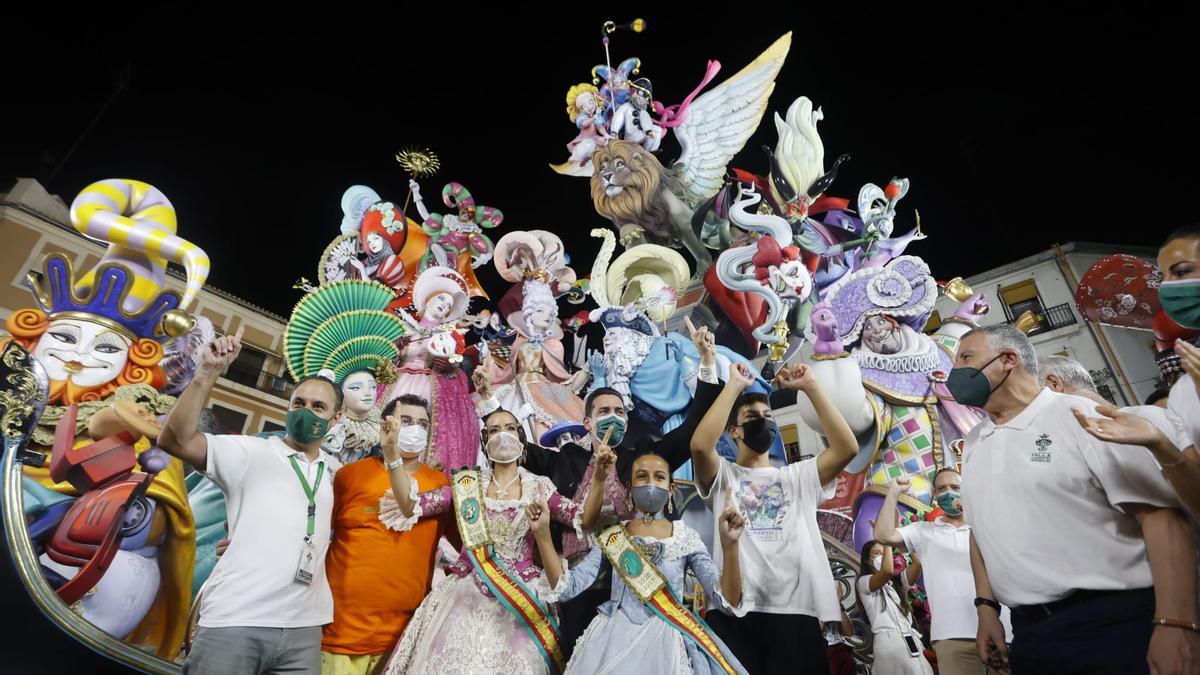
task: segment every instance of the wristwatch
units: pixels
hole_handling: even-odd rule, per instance
[[[402,467],[404,462],[403,458],[399,458],[389,461],[385,460],[385,465],[386,469],[390,471],[398,468]]]
[[[1002,609],[1000,603],[995,600],[990,598],[977,597],[973,600],[976,607],[985,606],[991,607],[999,613]]]

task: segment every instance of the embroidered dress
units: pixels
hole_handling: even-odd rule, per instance
[[[523,326],[516,326],[518,336],[513,346],[511,363],[506,368],[494,367],[490,375],[495,386],[494,397],[502,408],[513,413],[524,426],[533,439],[537,439],[551,427],[562,422],[581,422],[585,415],[583,401],[565,384],[571,381],[570,373],[563,362],[563,348],[560,340],[562,331],[556,327],[546,338],[530,339],[523,331]]]
[[[432,338],[418,337],[403,340],[396,382],[386,389],[387,395],[380,398],[385,404],[404,394],[412,394],[429,401],[432,426],[430,430],[430,455],[422,458],[422,462],[440,469],[449,477],[451,470],[477,464],[479,449],[479,423],[470,394],[466,374],[456,367],[441,373],[433,367],[434,358],[428,346]]]
[[[471,565],[465,548],[456,562],[446,567],[447,579],[436,586],[417,609],[383,672],[387,675],[469,673],[539,674],[548,672],[545,661],[525,628],[498,602]],[[551,480],[517,468],[522,493],[519,499],[485,498],[485,510],[495,556],[545,604],[557,603],[567,578],[565,569],[557,587],[551,589],[541,568],[534,563],[535,541],[526,516],[526,508],[544,489],[551,519],[574,528],[581,535],[582,508],[557,493]],[[412,495],[419,500],[411,517],[405,518],[390,490],[380,499],[380,521],[395,531],[408,531],[418,519],[450,511],[454,502],[450,486],[417,495],[414,483]],[[480,473],[484,495],[492,479],[491,471],[485,468]]]
[[[721,673],[720,668],[699,648],[650,609],[625,583],[619,574],[613,571],[610,600],[600,606],[597,615],[577,642],[566,671],[568,675],[695,673],[705,675]],[[661,540],[652,537],[632,536],[632,540],[663,574],[676,597],[682,597],[685,574],[690,568],[703,588],[711,606],[721,606],[736,614],[742,614],[726,603],[719,592],[720,574],[697,532],[680,521],[675,521],[673,535]],[[596,545],[575,569],[568,573],[559,598],[567,601],[590,587],[599,573],[605,553]],[[731,651],[713,634],[714,639],[727,660],[740,673],[746,672]]]

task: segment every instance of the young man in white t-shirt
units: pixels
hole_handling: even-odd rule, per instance
[[[1096,438],[1089,431],[1104,435],[1130,423],[1159,431],[1140,417],[1107,408],[1115,417],[1102,420],[1087,417],[1099,408],[1093,401],[1046,390],[1037,378],[1037,358],[1027,337],[1010,325],[1000,324],[973,330],[962,338],[947,385],[957,402],[981,408],[988,414],[965,439],[962,489],[964,509],[971,528],[971,556],[978,620],[977,646],[983,659],[1019,672],[1147,673],[1147,660],[1155,673],[1195,673],[1200,665],[1200,635],[1197,631],[1196,560],[1189,524],[1178,508],[1179,501],[1149,453]],[[1010,652],[998,615],[1001,603],[1011,609],[1013,640]]]
[[[778,432],[765,394],[742,394],[754,379],[745,365],[733,364],[720,395],[700,423],[690,445],[698,490],[715,517],[724,511],[727,498],[748,522],[739,560],[743,573],[742,617],[734,617],[715,611],[707,615],[709,623],[751,674],[828,673],[827,644],[822,631],[822,622],[841,620],[841,610],[816,517],[817,505],[832,497],[835,478],[856,455],[859,446],[850,428],[804,364],[782,368],[776,381],[784,387],[806,394],[817,412],[830,447],[812,459],[773,468],[768,452]],[[736,463],[719,457],[716,442],[726,430],[738,445]],[[713,551],[716,564],[722,567],[721,551]]]
[[[910,480],[899,478],[891,484],[874,527],[875,538],[885,543],[911,552],[919,558],[929,602],[931,617],[930,639],[937,657],[938,668],[941,675],[996,675],[997,671],[987,667],[979,658],[976,646],[977,622],[976,610],[973,605],[974,589],[969,549],[970,527],[966,523],[961,501],[961,475],[953,467],[943,467],[933,477],[934,503],[944,513],[932,522],[920,521],[897,528],[897,505],[900,495],[910,490]],[[1007,642],[1012,641],[1008,613],[1005,609],[1000,617],[1005,629]]]
[[[197,633],[182,669],[185,675],[227,675],[233,673],[320,673],[322,626],[332,620],[332,599],[325,573],[325,554],[330,542],[333,499],[333,473],[321,457],[320,444],[331,422],[340,416],[341,389],[323,377],[301,379],[292,395],[286,422],[286,437],[216,436],[197,431],[198,418],[218,378],[241,351],[241,329],[236,335],[217,338],[205,351],[200,368],[171,411],[158,441],[160,447],[208,476],[226,495],[231,543],[217,563],[203,590]]]

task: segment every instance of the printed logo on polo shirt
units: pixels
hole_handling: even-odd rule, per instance
[[[1052,441],[1047,434],[1043,434],[1034,442],[1037,448],[1031,455],[1031,462],[1047,463],[1051,462],[1051,457],[1050,448]]]
[[[775,541],[783,538],[783,520],[791,504],[781,482],[765,482],[741,481],[734,494],[738,509],[746,520],[748,533],[754,538],[766,541]]]

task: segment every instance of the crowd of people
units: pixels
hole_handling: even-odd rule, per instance
[[[700,328],[691,335],[701,358],[695,400],[684,422],[661,440],[625,442],[630,417],[619,390],[597,387],[585,396],[584,438],[551,450],[530,441],[513,413],[498,407],[480,416],[480,468],[466,467],[449,477],[421,462],[430,441],[431,409],[423,398],[403,395],[383,408],[380,443],[368,457],[335,469],[321,456],[321,439],[342,413],[342,389],[319,375],[300,381],[291,396],[284,437],[221,436],[198,432],[198,420],[214,383],[240,351],[240,334],[217,338],[166,422],[158,445],[212,479],[226,495],[231,538],[206,587],[184,673],[621,673],[830,673],[849,667],[831,646],[854,631],[841,604],[817,521],[817,505],[832,497],[834,482],[860,450],[855,434],[805,364],[780,367],[772,396],[746,392],[755,375],[739,362],[718,376],[712,333]],[[1185,675],[1200,672],[1195,519],[1200,512],[1200,349],[1182,340],[1176,347],[1185,375],[1146,405],[1117,409],[1098,395],[1085,368],[1064,357],[1038,357],[1026,335],[1007,324],[978,327],[963,337],[946,384],[956,401],[987,413],[964,441],[961,466],[930,470],[936,519],[900,525],[896,506],[911,481],[893,480],[862,556],[855,591],[871,633],[873,673],[933,673],[926,644],[931,644],[939,673],[1152,673]],[[779,433],[771,411],[782,390],[804,397],[816,412],[827,447],[811,458],[777,467],[767,454]],[[1167,312],[1200,314],[1199,226],[1171,234],[1159,256]],[[711,548],[674,510],[672,473],[690,459],[698,493],[711,515]],[[749,533],[740,492],[772,500],[779,513],[774,528]],[[919,631],[907,589],[923,579],[931,617],[928,637]],[[734,439],[736,458],[717,454],[722,435]],[[700,598],[702,614],[684,598]]]

